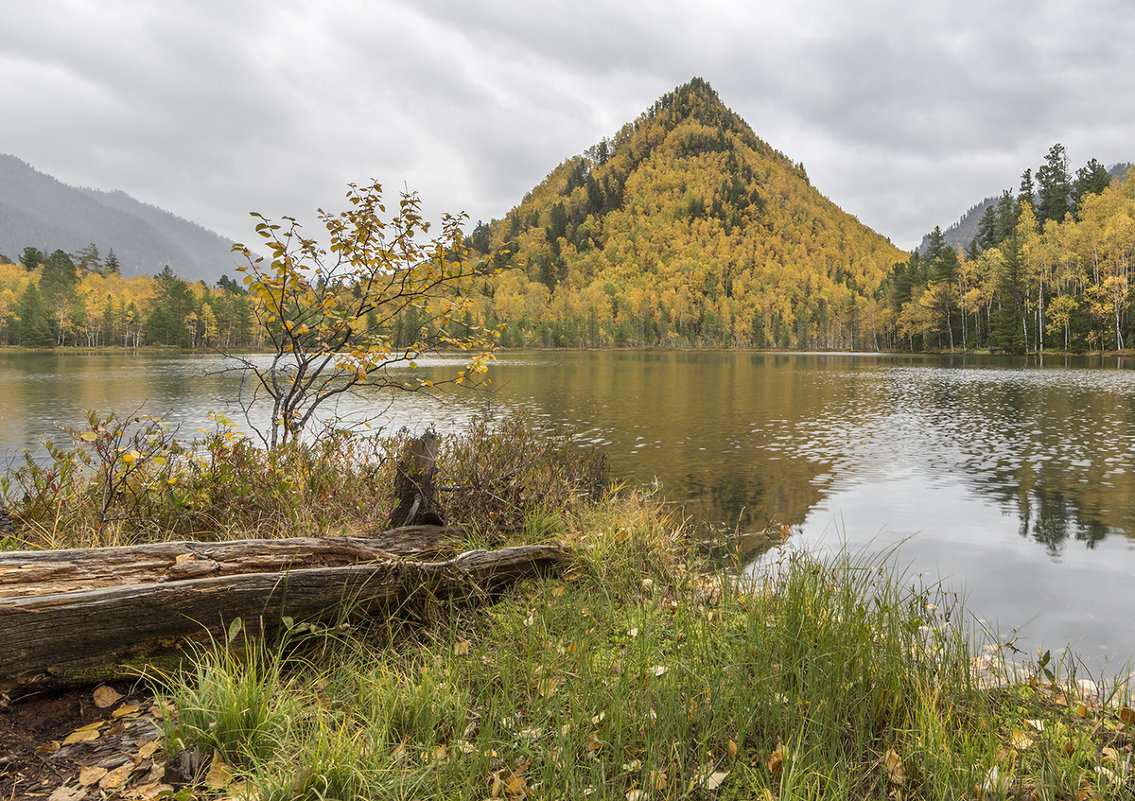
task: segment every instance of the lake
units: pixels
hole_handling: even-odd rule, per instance
[[[881,549],[900,544],[898,563],[909,567],[912,583],[943,582],[967,598],[967,608],[1007,637],[1017,631],[1023,648],[1071,646],[1091,667],[1117,670],[1135,654],[1135,463],[1135,359],[1034,358],[725,352],[539,352],[504,352],[492,369],[490,389],[434,398],[423,395],[373,398],[337,409],[346,420],[372,415],[376,426],[456,430],[473,416],[523,410],[609,453],[614,475],[640,482],[661,481],[665,496],[717,528],[754,532],[773,522],[791,526],[793,546],[823,551],[839,547]],[[229,403],[239,387],[239,376],[213,374],[220,360],[206,355],[0,353],[0,466],[57,433],[56,424],[80,425],[86,408],[153,412],[181,424],[184,437],[209,424],[210,410],[236,415]],[[457,362],[444,357],[423,363],[422,371],[440,373]]]

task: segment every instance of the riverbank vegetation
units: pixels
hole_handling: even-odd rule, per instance
[[[896,570],[893,557],[845,554],[824,560],[781,546],[752,569],[709,559],[680,513],[651,494],[607,485],[602,457],[515,419],[442,438],[438,460],[441,499],[448,521],[466,525],[466,547],[541,542],[565,543],[577,557],[563,576],[525,582],[476,610],[422,593],[385,618],[322,627],[293,623],[281,641],[262,643],[235,628],[179,670],[148,674],[172,710],[163,723],[166,755],[190,748],[203,755],[199,786],[178,790],[181,798],[329,799],[426,797],[484,799],[584,797],[639,801],[652,798],[789,799],[1126,798],[1135,786],[1130,762],[1135,718],[1122,686],[1082,681],[1073,661],[1056,665],[1047,658],[1011,669],[974,633],[962,605],[946,588],[921,586]],[[6,547],[94,545],[191,536],[200,539],[368,532],[389,514],[392,460],[403,440],[331,435],[318,443],[261,450],[226,425],[197,442],[179,443],[160,421],[93,419],[44,467],[27,466],[4,478],[19,533]]]

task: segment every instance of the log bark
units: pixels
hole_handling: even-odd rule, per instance
[[[199,577],[282,571],[291,568],[333,567],[396,557],[434,557],[452,553],[464,530],[455,527],[429,526],[408,526],[382,532],[375,538],[353,538],[347,537],[244,540],[211,543],[192,541],[163,542],[135,546],[61,550],[0,552],[0,602],[7,598],[84,590],[115,585],[162,582]]]
[[[406,450],[396,468],[394,487],[396,503],[388,525],[392,528],[417,524],[443,523],[436,500],[436,478],[438,470],[436,460],[439,440],[436,433],[428,429],[422,436],[409,441]]]
[[[469,551],[449,560],[422,562],[396,557],[364,540],[283,540],[218,543],[171,543],[121,548],[0,554],[0,691],[74,684],[110,676],[153,655],[175,651],[188,641],[222,638],[227,625],[239,616],[250,629],[272,637],[285,616],[300,620],[340,620],[352,616],[394,613],[404,604],[441,598],[465,601],[488,597],[520,579],[558,570],[571,558],[569,552],[557,546],[525,546],[489,551]]]

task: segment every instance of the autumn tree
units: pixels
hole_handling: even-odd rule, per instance
[[[274,224],[258,213],[256,229],[271,257],[256,257],[243,244],[235,247],[249,261],[241,270],[254,302],[253,309],[272,350],[269,361],[229,354],[254,380],[241,401],[247,415],[262,398],[271,403],[271,419],[261,437],[271,449],[297,440],[322,407],[349,393],[365,389],[419,390],[437,383],[465,383],[484,374],[495,339],[491,332],[461,322],[470,304],[463,291],[476,273],[463,248],[462,217],[444,216],[440,234],[423,242],[431,226],[421,215],[419,199],[415,193],[402,192],[396,213],[387,216],[380,183],[362,187],[351,184],[346,196],[349,207],[340,213],[317,212],[330,244],[325,250],[315,239],[304,236],[300,225],[293,217]],[[452,375],[432,382],[394,368],[415,367],[418,358],[448,348],[471,354],[466,363]]]

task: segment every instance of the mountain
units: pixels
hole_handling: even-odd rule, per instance
[[[242,262],[230,251],[232,243],[215,233],[154,206],[143,203],[120,191],[109,192],[69,186],[37,170],[14,156],[0,154],[0,252],[14,261],[29,245],[49,253],[59,248],[72,254],[94,242],[103,258],[113,249],[123,275],[156,274],[166,265],[184,279],[213,282]]]
[[[707,82],[697,78],[669,93],[613,137],[560,164],[502,219],[477,225],[468,244],[502,271],[483,283],[475,314],[487,325],[505,323],[505,344],[590,346],[609,345],[688,345],[823,348],[871,347],[875,334],[873,292],[892,265],[907,255],[830,201],[811,185],[803,166],[759,139],[747,123],[725,105]]]
[[[960,245],[965,249],[977,235],[981,219],[988,207],[996,205],[999,197],[988,197],[965,212],[957,221],[943,231],[947,244],[952,247]],[[1112,180],[1122,179],[1133,164],[1128,162],[1116,163],[1107,169]],[[929,233],[923,239],[918,248],[918,253],[925,255],[929,244]]]

